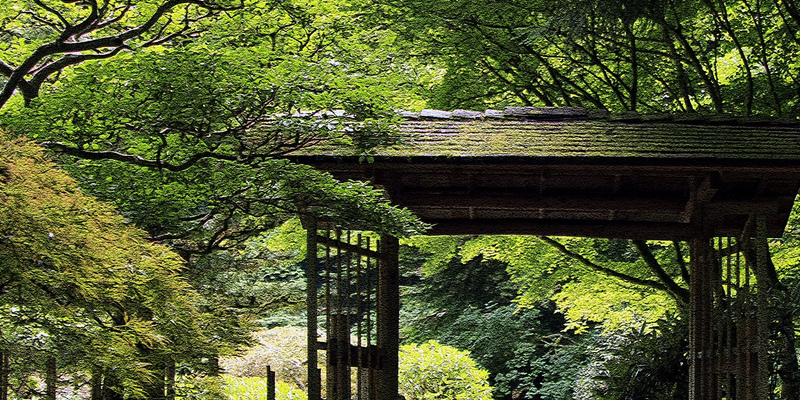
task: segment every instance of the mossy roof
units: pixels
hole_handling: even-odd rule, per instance
[[[406,119],[399,125],[400,143],[392,146],[379,148],[375,155],[380,158],[434,158],[456,162],[471,159],[486,161],[515,159],[606,160],[632,159],[647,160],[701,160],[754,161],[761,160],[786,163],[800,162],[800,121],[793,119],[740,118],[712,115],[641,115],[637,114],[611,115],[576,109],[522,107],[496,111],[477,112],[457,110],[453,112],[425,110],[421,113],[404,113]],[[320,145],[299,154],[342,157],[351,155],[348,149]]]
[[[687,239],[698,235],[739,236],[753,215],[766,215],[769,236],[781,236],[800,186],[800,122],[796,119],[746,118],[712,115],[612,115],[577,109],[524,107],[482,112],[425,110],[420,113],[403,113],[405,120],[399,125],[400,143],[378,149],[368,164],[350,149],[321,143],[287,157],[331,173],[339,179],[368,180],[384,190],[394,203],[413,210],[421,219],[434,225],[431,234],[525,234],[655,239]]]

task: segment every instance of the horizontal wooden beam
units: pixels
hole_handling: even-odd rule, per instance
[[[433,229],[425,233],[431,235],[538,235],[631,239],[654,240],[686,240],[696,236],[701,232],[698,228],[689,224],[677,223],[657,223],[618,221],[585,221],[563,220],[509,219],[451,219],[447,220],[425,220],[433,225]]]
[[[604,210],[627,211],[647,210],[680,212],[685,208],[686,200],[666,197],[654,197],[612,196],[588,195],[584,196],[574,195],[556,195],[552,196],[536,194],[478,194],[418,193],[405,191],[400,193],[393,194],[392,201],[396,204],[413,209],[417,207],[443,207],[452,208],[481,207],[497,209],[546,209],[569,210]]]
[[[382,258],[379,252],[361,247],[357,245],[351,244],[332,238],[321,235],[317,235],[317,242],[322,245],[348,252],[375,259]]]

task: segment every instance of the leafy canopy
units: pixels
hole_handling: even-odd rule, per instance
[[[128,394],[139,395],[142,387],[152,377],[144,356],[155,352],[188,358],[216,352],[204,336],[199,323],[203,317],[196,307],[197,296],[179,275],[183,267],[183,260],[165,247],[148,242],[143,231],[125,223],[112,206],[81,193],[76,182],[45,157],[41,148],[25,139],[7,139],[4,134],[0,138],[0,268],[0,307],[3,311],[0,321],[0,351],[29,360],[33,366],[38,355],[46,354],[79,371],[102,369],[109,372]]]

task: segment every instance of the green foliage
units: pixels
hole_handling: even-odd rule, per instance
[[[256,5],[223,17],[203,34],[178,46],[154,48],[120,55],[112,61],[84,63],[48,88],[47,95],[23,108],[6,107],[0,125],[44,142],[62,154],[80,157],[80,162],[63,159],[89,192],[115,203],[123,213],[160,240],[171,240],[183,253],[208,253],[269,229],[300,210],[343,223],[360,223],[380,231],[402,236],[425,228],[409,212],[393,208],[368,186],[356,183],[338,183],[328,175],[274,158],[323,140],[352,146],[353,152],[368,158],[374,146],[394,141],[392,98],[396,81],[366,70],[384,62],[361,56],[375,48],[373,41],[382,41],[383,34],[341,29],[349,11],[328,15],[330,3],[301,2]],[[306,116],[307,112],[319,112],[317,117]]]
[[[423,260],[419,281],[404,294],[402,331],[406,342],[421,342],[433,340],[468,351],[477,363],[488,370],[495,397],[566,399],[585,358],[584,338],[565,331],[564,316],[556,312],[554,303],[545,301],[522,309],[512,302],[519,287],[511,281],[507,271],[508,265],[497,260],[484,260],[483,255],[465,254],[467,246],[471,252],[479,249],[475,242],[498,244],[480,238],[467,241],[463,238],[438,238],[416,238],[410,242],[419,247],[403,250],[401,259],[404,268],[412,267]],[[443,248],[447,250],[438,254],[429,253]],[[493,251],[487,248],[487,254]]]
[[[223,378],[225,382],[224,390],[225,394],[225,399],[232,400],[258,400],[267,398],[267,382],[265,378],[255,377],[236,377],[224,374]],[[307,400],[306,393],[283,382],[276,382],[276,399],[281,400]]]
[[[581,371],[575,386],[575,399],[612,399],[625,400],[644,399],[669,399],[686,398],[688,394],[688,365],[685,355],[688,350],[688,327],[686,321],[673,318],[660,321],[657,329],[645,329],[644,325],[636,329],[594,336],[592,342],[586,351],[591,360]]]
[[[800,50],[800,10],[795,2],[727,1],[692,1],[676,2],[628,0],[606,1],[587,0],[518,2],[512,1],[460,0],[434,4],[421,0],[406,1],[376,1],[375,18],[391,26],[416,46],[409,56],[422,56],[426,62],[443,70],[443,77],[431,87],[430,106],[444,108],[482,108],[508,105],[579,106],[617,111],[667,112],[673,111],[753,113],[796,116],[800,109],[797,55]]]
[[[523,236],[481,236],[457,242],[436,238],[432,244],[423,244],[422,249],[439,249],[438,243],[447,243],[446,252],[429,258],[422,269],[432,273],[449,270],[453,271],[436,279],[464,281],[468,284],[481,282],[491,275],[486,274],[463,280],[453,273],[466,274],[478,271],[472,262],[500,261],[499,271],[506,270],[518,294],[514,302],[523,307],[536,307],[542,300],[554,300],[567,320],[567,327],[582,332],[600,322],[608,329],[613,330],[621,327],[659,320],[669,311],[677,307],[676,302],[664,288],[658,289],[660,283],[630,243],[626,242],[573,238],[560,240],[573,255],[579,255],[600,268],[589,266],[561,252],[545,241]],[[680,270],[675,261],[674,249],[665,243],[652,242],[650,246],[654,256],[667,275],[678,284],[683,284]],[[475,288],[469,293],[484,293],[486,288]],[[655,287],[643,287],[640,282],[656,283]],[[503,285],[497,285],[488,290],[498,290]],[[426,239],[418,238],[415,243],[423,243]],[[460,257],[461,261],[450,258],[446,255]],[[467,298],[463,296],[452,301],[460,301]],[[435,287],[449,287],[442,284]]]
[[[0,13],[0,75],[5,77],[0,95],[0,109],[18,89],[27,102],[38,96],[43,83],[66,68],[86,61],[112,57],[125,49],[151,47],[182,37],[195,35],[202,30],[203,22],[221,11],[241,7],[240,2],[224,0],[200,1],[174,0],[170,1],[146,0],[137,2],[135,8],[127,1],[111,1],[100,4],[93,2],[74,2],[6,0]]]
[[[469,356],[469,352],[459,350],[455,348],[441,345],[433,340],[421,345],[411,344],[402,346],[400,350],[400,393],[408,400],[437,399],[461,399],[490,400],[492,389],[487,382],[488,374],[485,370],[480,369],[477,365]]]
[[[124,223],[111,206],[81,194],[76,182],[45,158],[40,147],[26,140],[10,140],[0,136],[0,168],[3,172],[0,181],[0,256],[3,281],[0,287],[0,307],[3,311],[0,320],[0,350],[17,359],[28,359],[31,366],[38,365],[37,357],[52,357],[75,373],[100,370],[106,375],[109,388],[131,396],[140,396],[142,388],[153,377],[148,365],[155,356],[187,359],[217,351],[206,340],[198,322],[204,317],[195,306],[197,295],[180,275],[184,261],[165,247],[152,244],[144,240],[144,232]]]
[[[224,385],[223,377],[192,374],[184,374],[177,376],[175,388],[176,396],[176,400],[225,400]]]
[[[277,327],[268,330],[264,330],[254,333],[253,338],[255,345],[251,347],[241,355],[237,357],[229,357],[221,360],[221,365],[225,370],[227,374],[239,377],[266,377],[268,366],[276,373],[276,380],[291,385],[297,389],[305,389],[308,380],[305,365],[306,355],[306,329],[297,327]]]

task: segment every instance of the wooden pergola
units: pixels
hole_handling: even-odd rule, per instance
[[[743,274],[756,277],[768,261],[767,237],[781,237],[800,186],[800,122],[796,120],[744,119],[717,116],[621,115],[594,114],[578,108],[520,108],[484,112],[427,110],[417,114],[408,114],[399,128],[401,143],[379,150],[372,163],[359,162],[359,157],[323,144],[304,154],[293,154],[290,159],[329,172],[339,179],[367,180],[384,191],[393,204],[410,209],[424,221],[433,224],[431,235],[493,234],[547,235],[610,238],[683,240],[690,243],[691,297],[691,400],[764,398],[765,394],[765,320],[753,315],[752,308],[732,309],[732,299],[755,309],[765,304],[741,272],[732,274],[732,257],[748,246],[758,257]],[[376,356],[374,390],[358,398],[397,399],[397,321],[399,312],[396,239],[384,237],[385,246],[371,254],[378,262],[377,342],[367,352]],[[339,365],[365,364],[362,359],[340,349]],[[351,244],[327,236],[327,245],[342,249]],[[332,397],[330,389],[328,399],[350,399],[351,393],[340,391]],[[316,243],[323,241],[316,233],[308,237]]]

